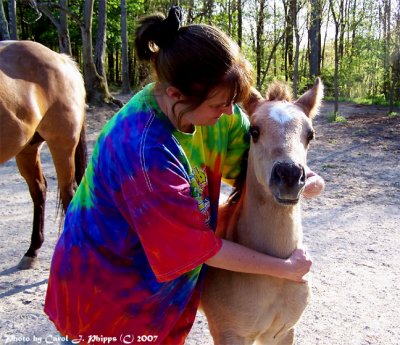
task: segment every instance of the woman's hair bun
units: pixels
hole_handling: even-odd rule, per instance
[[[167,18],[160,23],[158,35],[155,39],[155,43],[161,48],[167,47],[171,43],[175,37],[180,27],[181,22],[182,18],[182,9],[178,6],[172,6],[169,11]]]
[[[155,44],[160,48],[168,47],[175,38],[179,30],[182,18],[182,9],[178,6],[172,6],[169,11],[167,18],[166,18],[161,14],[156,14],[142,18],[139,22],[139,24],[136,30],[135,40],[135,44],[138,57],[142,60],[150,60],[155,51],[153,43]]]

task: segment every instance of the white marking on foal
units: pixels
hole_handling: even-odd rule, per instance
[[[280,124],[284,124],[293,120],[302,114],[302,112],[295,107],[290,103],[280,103],[273,106],[270,112],[270,116],[272,119]]]

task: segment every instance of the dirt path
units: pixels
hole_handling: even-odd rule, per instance
[[[334,107],[328,102],[315,122],[318,140],[312,145],[309,157],[310,166],[325,178],[327,186],[322,197],[303,203],[305,239],[314,260],[312,271],[313,298],[297,329],[297,345],[329,345],[400,344],[400,292],[400,264],[398,258],[400,242],[400,116],[389,118],[384,108],[372,106],[341,105],[341,111],[348,121],[344,124],[328,122],[326,118]],[[46,223],[46,240],[40,255],[41,268],[29,271],[17,271],[16,265],[27,248],[31,230],[32,207],[26,185],[16,171],[14,160],[0,166],[0,344],[35,344],[42,343],[58,344],[57,333],[42,311],[52,250],[56,242],[59,226],[55,216],[56,183],[54,170],[47,150],[43,151],[42,157],[49,186]],[[91,146],[102,125],[113,113],[113,109],[93,109],[88,114],[88,127]],[[187,341],[187,345],[201,345],[212,344],[204,317],[199,314],[194,327]]]

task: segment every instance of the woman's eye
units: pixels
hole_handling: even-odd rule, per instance
[[[232,104],[230,103],[222,103],[224,104],[211,105],[211,108],[216,109],[225,108],[229,106],[230,105]]]
[[[258,140],[260,133],[259,128],[255,126],[251,126],[249,130],[251,136],[253,140],[253,142],[256,142]]]

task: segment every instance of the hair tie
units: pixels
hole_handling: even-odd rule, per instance
[[[155,40],[154,40],[158,47],[163,48],[168,46],[174,39],[179,30],[182,18],[182,11],[181,7],[177,6],[172,6],[169,11],[168,16],[160,24],[158,28]]]

